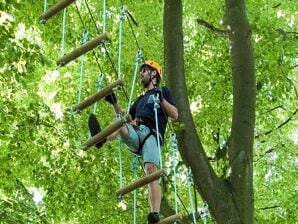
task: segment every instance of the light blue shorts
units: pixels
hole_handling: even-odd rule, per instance
[[[144,125],[140,125],[140,126],[135,128],[131,125],[130,124],[126,124],[126,126],[128,130],[128,136],[121,139],[123,140],[123,141],[129,148],[133,153],[138,153],[139,146],[140,142],[143,142],[144,138],[150,133],[150,129]],[[160,161],[160,155],[161,153],[159,151],[156,137],[152,134],[151,134],[144,143],[140,153],[145,164],[146,163],[152,163],[159,167]]]

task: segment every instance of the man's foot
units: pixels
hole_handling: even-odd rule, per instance
[[[95,136],[97,134],[101,131],[101,128],[97,119],[95,115],[91,113],[89,116],[88,120],[88,124],[91,135],[91,136]],[[101,141],[97,143],[96,143],[95,147],[100,148],[101,148],[106,141],[106,139],[105,139]]]
[[[150,212],[148,215],[148,219],[147,217],[148,221],[148,224],[154,224],[158,222],[160,220],[159,213],[155,212]]]

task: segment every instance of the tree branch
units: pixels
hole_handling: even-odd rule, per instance
[[[259,210],[265,210],[272,209],[279,208],[282,206],[276,205],[275,206],[271,206],[259,208]]]
[[[226,30],[222,30],[218,28],[217,28],[213,25],[204,20],[200,19],[197,19],[197,23],[202,26],[208,29],[212,32],[218,36],[223,37],[228,37],[228,32]]]
[[[298,110],[298,107],[292,114],[290,117],[280,124],[275,128],[268,131],[261,135],[259,135],[255,136],[256,139],[260,137],[260,136],[267,135],[271,134],[272,132],[281,128],[291,121],[293,117],[297,114]]]

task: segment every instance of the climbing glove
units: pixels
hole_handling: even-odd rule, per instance
[[[155,87],[154,94],[156,96],[158,96],[160,102],[162,102],[164,98],[163,95],[162,88],[160,87],[156,88]]]

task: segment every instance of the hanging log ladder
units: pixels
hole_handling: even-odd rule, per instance
[[[182,220],[182,218],[180,214],[177,214],[173,215],[161,220],[158,222],[156,223],[159,224],[168,224],[176,222],[178,220]]]
[[[79,47],[74,50],[70,53],[66,54],[62,57],[56,61],[58,67],[64,66],[73,60],[74,60],[80,56],[93,49],[99,45],[103,40],[110,40],[111,38],[110,34],[107,32],[105,32],[91,40]]]
[[[59,12],[64,9],[76,0],[62,0],[60,1],[51,7],[45,12],[39,18],[40,23],[44,23],[53,16]]]
[[[100,132],[96,135],[89,139],[84,143],[83,143],[81,148],[84,150],[85,150],[90,147],[103,140],[108,136],[122,127],[124,123],[131,121],[131,118],[129,114],[127,114],[121,119],[117,120],[107,127]]]
[[[166,175],[166,171],[163,169],[156,172],[146,176],[133,182],[130,184],[117,191],[116,190],[116,195],[120,197],[136,189],[141,187],[158,179],[162,176]]]
[[[118,79],[116,82],[109,85],[104,88],[100,91],[94,94],[86,99],[80,103],[76,105],[72,108],[74,112],[79,112],[83,110],[93,104],[97,101],[112,93],[112,90],[117,87],[119,86],[123,86],[124,85],[122,80]]]

